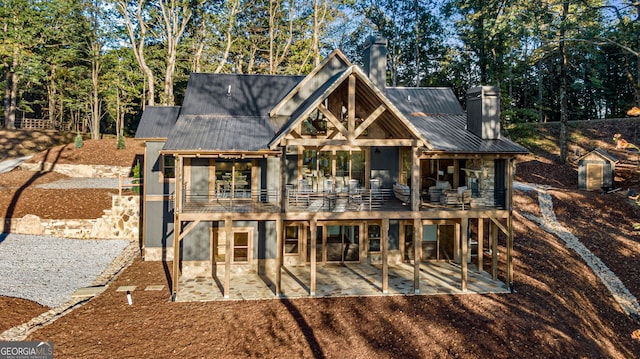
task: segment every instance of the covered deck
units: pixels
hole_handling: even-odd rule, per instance
[[[228,299],[223,294],[224,266],[218,267],[216,278],[208,277],[181,277],[176,300],[185,302],[194,301],[238,300],[256,300],[289,298],[368,296],[461,294],[508,293],[508,288],[504,283],[493,279],[490,273],[478,271],[476,266],[469,265],[466,290],[461,289],[461,268],[458,264],[447,262],[422,262],[420,266],[420,287],[417,293],[414,287],[414,265],[410,263],[402,263],[389,266],[387,293],[383,293],[383,266],[358,263],[346,264],[325,264],[317,266],[315,296],[310,293],[311,274],[310,265],[283,267],[282,280],[282,294],[277,296],[273,278],[255,273],[231,273],[231,285]]]

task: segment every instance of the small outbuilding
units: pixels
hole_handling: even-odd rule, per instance
[[[596,149],[586,154],[578,159],[578,188],[583,190],[594,191],[594,190],[601,191],[607,189],[611,189],[613,186],[613,181],[615,170],[615,165],[620,161],[601,148],[596,148]]]

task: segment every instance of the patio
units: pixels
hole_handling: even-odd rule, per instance
[[[407,295],[415,295],[413,285],[413,264],[404,263],[389,266],[389,289],[387,294],[382,293],[382,267],[366,264],[326,264],[317,266],[317,284],[315,297],[368,296]],[[253,273],[231,274],[231,285],[229,298],[225,299],[222,292],[222,278],[224,278],[224,268],[218,267],[217,280],[210,277],[180,278],[178,291],[176,300],[185,302],[196,301],[270,299],[278,299],[275,295],[275,285],[271,278]],[[427,262],[420,265],[420,295],[499,293],[509,292],[505,284],[499,281],[494,281],[488,272],[478,272],[475,266],[469,263],[467,290],[463,292],[460,288],[460,266],[454,263],[444,262]],[[282,297],[291,298],[309,298],[310,266],[302,266],[284,267],[282,275]]]

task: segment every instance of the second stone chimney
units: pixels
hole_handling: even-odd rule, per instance
[[[371,36],[365,41],[364,48],[364,54],[363,59],[365,72],[369,78],[380,91],[385,92],[386,82],[387,46],[388,42],[386,38],[377,36]]]

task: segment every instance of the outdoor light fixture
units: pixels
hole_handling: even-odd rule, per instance
[[[128,304],[131,305],[132,305],[132,301],[131,292],[129,291],[126,292]]]

